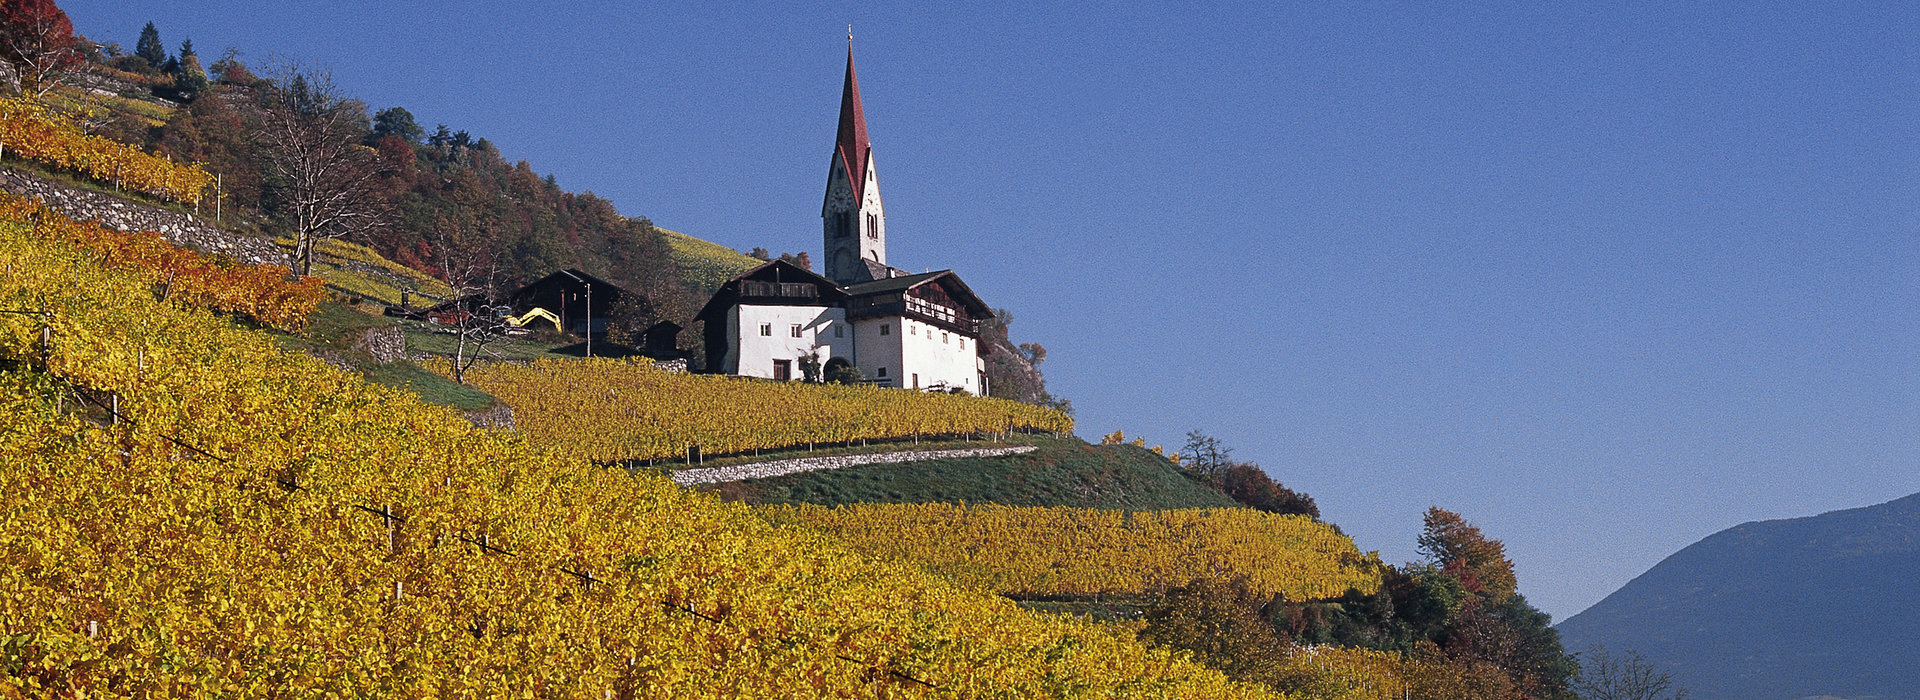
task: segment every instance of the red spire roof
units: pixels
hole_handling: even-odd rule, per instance
[[[856,203],[863,201],[871,150],[860,98],[851,46],[849,47],[842,102],[840,110],[836,153],[849,177]]]

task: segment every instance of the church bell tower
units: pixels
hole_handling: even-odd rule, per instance
[[[837,137],[830,168],[823,209],[825,276],[844,286],[886,277],[885,220],[856,78],[850,37]]]

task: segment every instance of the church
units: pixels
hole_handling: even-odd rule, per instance
[[[825,377],[844,365],[856,368],[869,383],[899,388],[985,393],[984,349],[979,342],[979,325],[994,314],[950,269],[912,275],[887,264],[885,217],[850,46],[843,87],[837,138],[830,163],[823,207],[824,276],[785,261],[773,260],[725,281],[697,316],[703,324],[707,371],[777,380],[802,379],[805,366],[819,366]]]

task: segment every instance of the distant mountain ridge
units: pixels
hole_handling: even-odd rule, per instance
[[[1599,642],[1612,649],[1636,649],[1671,672],[1699,700],[1786,700],[1822,696],[1867,700],[1920,699],[1920,493],[1882,504],[1799,518],[1747,523],[1716,533],[1674,554],[1589,609],[1556,627],[1570,652]]]

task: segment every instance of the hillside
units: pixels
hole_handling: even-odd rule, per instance
[[[1016,440],[1040,447],[1032,453],[1004,457],[944,459],[898,464],[868,465],[730,483],[718,488],[723,497],[752,503],[838,505],[856,503],[992,503],[1015,506],[1053,506],[1137,510],[1238,507],[1234,501],[1186,476],[1165,458],[1133,445],[1091,445],[1071,436],[1036,435]]]
[[[1920,654],[1920,614],[1913,605],[1913,582],[1920,579],[1920,498],[1919,494],[1879,505],[1800,518],[1748,523],[1719,532],[1675,553],[1589,609],[1556,626],[1570,651],[1598,642],[1614,649],[1636,649],[1671,672],[1699,700],[1785,700],[1818,696],[1888,700],[1920,698]]]
[[[264,694],[381,696],[760,697],[893,696],[923,689],[943,695],[1031,697],[1073,693],[1114,697],[1271,697],[1114,630],[1020,610],[1010,602],[951,588],[913,567],[872,560],[805,531],[771,527],[742,509],[682,491],[668,482],[546,453],[504,434],[475,430],[452,414],[273,345],[262,333],[184,302],[158,300],[150,291],[161,276],[134,263],[112,269],[56,237],[10,213],[0,228],[0,361],[0,400],[9,416],[0,435],[0,485],[10,496],[0,515],[0,583],[11,593],[0,607],[10,625],[0,690],[21,696],[121,694],[250,696]]]

